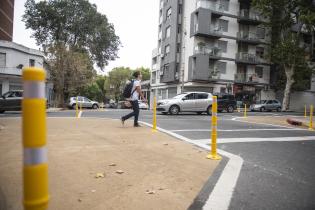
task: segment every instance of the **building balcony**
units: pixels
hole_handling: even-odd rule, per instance
[[[225,9],[224,4],[220,3],[213,2],[205,0],[198,0],[196,5],[196,9],[202,8],[207,9],[211,11],[211,15],[218,18],[225,15],[230,16],[230,14],[225,11]]]
[[[242,73],[238,73],[234,75],[234,79],[235,83],[259,83],[259,77],[258,79],[257,74],[250,74]]]
[[[237,32],[237,41],[239,42],[251,44],[256,45],[261,44],[265,44],[266,42],[266,40],[259,37],[256,33],[248,32]]]
[[[208,55],[210,59],[217,60],[221,59],[222,55],[222,50],[220,48],[216,47],[210,47],[200,46],[196,46],[194,50],[194,55],[200,54],[207,55]]]
[[[264,20],[262,16],[262,15],[257,12],[256,11],[243,9],[243,10],[240,11],[238,17],[238,22],[242,24],[249,25],[258,25],[265,21]]]
[[[6,67],[0,67],[0,74],[16,75],[20,75],[18,76],[22,75],[22,69],[14,67],[10,68]]]
[[[264,59],[260,57],[255,55],[256,54],[252,54],[245,52],[240,52],[236,54],[236,58],[235,61],[236,63],[252,65],[268,65],[271,64]]]
[[[213,38],[218,39],[223,37],[223,32],[220,27],[213,27],[209,29],[211,30],[203,31],[199,30],[199,28],[197,24],[196,24],[194,28],[194,34],[192,35],[199,36],[209,38]]]

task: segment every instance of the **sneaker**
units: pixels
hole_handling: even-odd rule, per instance
[[[125,120],[121,117],[121,123],[123,127],[124,125]]]
[[[138,124],[135,124],[134,127],[142,127]]]

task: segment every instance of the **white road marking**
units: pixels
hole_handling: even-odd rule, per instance
[[[234,129],[229,130],[219,129],[216,131],[221,132],[239,132],[256,131],[295,131],[300,130],[302,129],[297,129],[295,128],[291,129],[285,128],[287,129],[278,129],[274,128],[276,129],[236,129],[232,130]],[[169,130],[172,132],[209,132],[212,130],[208,129],[191,129],[187,130]]]
[[[222,150],[218,149],[218,153],[227,157],[229,160],[221,174],[221,175],[214,187],[210,195],[203,208],[203,209],[208,210],[227,210],[229,206],[232,197],[241,169],[243,163],[243,159],[239,156],[232,154]],[[210,146],[206,144],[195,141],[175,133],[161,128],[157,127],[158,130],[167,134],[174,137],[190,143],[210,151]],[[139,122],[146,125],[152,128],[152,125],[148,123],[144,122]]]
[[[217,141],[218,144],[223,143],[232,143],[257,142],[278,142],[297,141],[302,141],[315,140],[315,136],[302,136],[298,137],[283,137],[265,138],[218,138]],[[193,141],[195,141],[198,143],[205,143],[207,144],[211,142],[211,139],[198,139]]]
[[[263,123],[252,122],[239,120],[237,119],[247,119],[243,117],[236,117],[231,119],[233,121],[234,121],[246,123],[253,124],[263,125],[275,127],[287,128],[290,129],[302,130],[304,131],[308,129],[296,128],[295,128],[287,126],[273,124]]]

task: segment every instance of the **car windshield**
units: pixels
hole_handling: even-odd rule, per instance
[[[187,94],[181,94],[177,95],[174,97],[172,98],[175,99],[179,99],[186,95]]]
[[[262,104],[266,103],[267,100],[261,100],[260,102],[259,100],[257,104]]]

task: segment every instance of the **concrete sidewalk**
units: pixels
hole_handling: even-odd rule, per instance
[[[122,127],[119,121],[115,120],[80,118],[48,118],[48,153],[50,194],[49,210],[61,209],[74,210],[134,209],[141,210],[153,209],[166,210],[187,209],[207,180],[219,162],[206,159],[207,152],[187,143],[180,141],[162,133],[152,133],[149,127],[133,128],[131,122]],[[13,119],[1,118],[0,123],[0,202],[5,210],[22,209],[22,156],[21,133],[21,119],[17,118]],[[96,178],[96,173],[102,173],[104,177]]]

